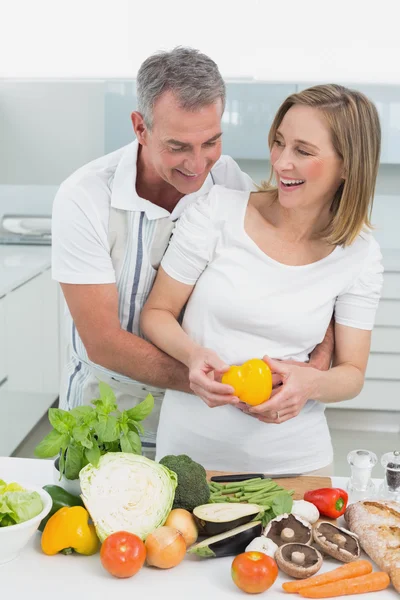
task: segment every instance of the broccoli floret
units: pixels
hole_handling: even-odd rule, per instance
[[[161,459],[159,462],[177,474],[178,484],[175,493],[173,508],[182,508],[191,511],[197,506],[208,503],[210,496],[210,492],[206,477],[206,472],[203,466],[196,462],[186,455],[168,455]]]

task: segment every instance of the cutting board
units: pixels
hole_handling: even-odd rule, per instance
[[[332,487],[332,482],[330,477],[310,476],[301,476],[293,478],[273,479],[277,484],[288,490],[291,489],[295,491],[293,498],[296,500],[303,499],[305,492],[315,489],[327,487]],[[210,481],[211,476],[222,475],[231,475],[232,473],[213,471],[207,471],[207,477]]]

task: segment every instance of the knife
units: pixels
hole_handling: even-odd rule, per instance
[[[246,473],[244,474],[234,474],[228,475],[212,476],[211,479],[212,482],[238,482],[256,478],[267,479],[271,479],[292,478],[300,476],[300,474],[274,474],[252,473]]]

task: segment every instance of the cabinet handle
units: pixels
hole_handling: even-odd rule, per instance
[[[0,389],[8,380],[8,376],[4,377],[0,382]]]

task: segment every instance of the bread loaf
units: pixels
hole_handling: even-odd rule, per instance
[[[400,503],[388,501],[362,501],[349,505],[345,513],[345,518],[348,528],[359,537],[360,545],[369,557],[384,571],[388,573],[396,590],[400,593]]]

